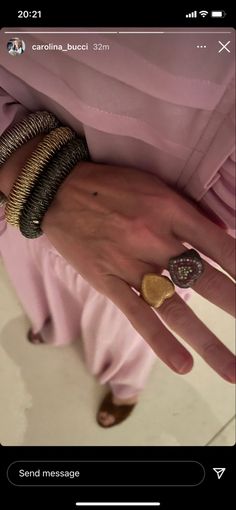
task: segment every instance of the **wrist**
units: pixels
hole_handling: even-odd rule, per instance
[[[43,137],[42,133],[26,143],[21,147],[14,152],[10,157],[3,165],[0,169],[0,190],[8,197],[15,181],[20,173],[27,160],[31,155],[34,150],[40,141]]]
[[[71,171],[59,188],[50,206],[44,216],[41,224],[41,228],[44,233],[48,234],[60,223],[60,219],[61,205],[70,204],[73,199],[74,193],[76,196],[77,204],[79,198],[82,195],[87,193],[87,189],[86,180],[89,176],[91,164],[93,166],[95,164],[90,162],[81,160]],[[76,174],[76,180],[74,179]]]

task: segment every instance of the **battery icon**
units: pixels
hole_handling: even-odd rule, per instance
[[[226,16],[226,12],[224,11],[211,11],[211,17],[214,18],[224,18]]]

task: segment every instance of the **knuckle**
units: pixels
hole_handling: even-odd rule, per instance
[[[213,358],[214,357],[219,353],[220,349],[220,348],[214,341],[210,340],[204,344],[202,348],[202,357],[205,359]]]
[[[158,333],[157,329],[154,331],[149,332],[146,336],[146,339],[149,345],[153,348],[155,347],[155,352],[157,348],[158,350]]]
[[[135,218],[130,220],[126,225],[126,230],[125,230],[123,239],[127,244],[129,247],[133,248],[139,246],[140,246],[140,241],[144,242],[144,239],[147,239],[149,231],[148,227],[147,222],[144,217],[137,217]]]
[[[112,210],[107,216],[109,219],[109,225],[110,223],[113,227],[126,228],[126,227],[129,223],[129,218],[127,217],[119,211],[115,210]]]
[[[208,296],[209,295],[213,295],[214,291],[219,288],[219,283],[220,283],[219,279],[221,276],[219,272],[210,267],[209,266],[208,270],[203,272],[203,279],[202,277],[197,280],[195,284],[196,288],[201,289],[202,292],[207,291]]]
[[[136,217],[129,216],[121,214],[114,212],[116,213],[112,213],[112,218],[111,223],[113,227],[113,238],[115,232],[119,234],[119,243],[121,237],[124,244],[127,245],[133,244],[139,238],[144,236],[147,231],[147,227],[146,223],[145,218],[140,216]]]
[[[185,327],[188,322],[188,320],[182,304],[174,302],[176,301],[172,298],[168,303],[168,300],[164,302],[160,309],[161,309],[163,316],[164,319],[171,328],[176,329],[176,325],[180,328]]]
[[[191,217],[191,211],[188,203],[184,201],[182,197],[177,195],[178,194],[173,193],[173,195],[168,197],[165,207],[166,215],[169,219],[170,224],[172,228],[173,231],[174,229],[174,225],[179,222],[183,223],[183,221],[186,221],[185,218],[188,218],[188,221]]]
[[[139,234],[138,235],[145,233],[147,230],[147,226],[145,217],[141,216],[139,216],[134,219],[131,226],[132,231],[135,235]]]
[[[137,321],[140,316],[140,309],[138,305],[135,301],[131,300],[127,305],[127,314],[130,321],[133,325],[137,325]]]

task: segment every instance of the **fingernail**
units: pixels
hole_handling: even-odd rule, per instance
[[[236,364],[233,362],[232,361],[226,368],[223,373],[224,378],[226,378],[229,382],[234,383],[235,383],[236,369]]]
[[[192,358],[189,357],[182,354],[176,354],[172,356],[171,356],[169,361],[174,370],[181,374],[185,374],[189,372],[191,370],[193,362]]]

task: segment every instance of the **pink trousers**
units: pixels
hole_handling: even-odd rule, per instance
[[[131,325],[124,314],[107,298],[99,293],[78,274],[54,248],[44,235],[34,240],[25,239],[18,230],[6,224],[3,215],[0,222],[0,253],[3,259],[4,265],[25,312],[31,322],[34,333],[40,332],[46,342],[56,345],[64,345],[82,338],[85,361],[90,373],[96,376],[101,384],[109,383],[111,389],[114,395],[119,398],[128,398],[138,395],[144,387],[156,357],[153,351]]]

